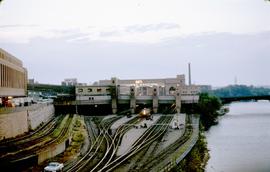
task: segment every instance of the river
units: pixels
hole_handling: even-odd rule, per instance
[[[205,134],[208,142],[208,148],[210,151],[210,158],[206,170],[208,172],[270,172],[270,101],[259,101],[257,102],[241,102],[233,103],[229,105],[230,112],[219,119],[219,124],[213,127]]]

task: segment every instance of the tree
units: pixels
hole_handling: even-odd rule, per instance
[[[197,106],[197,110],[196,110],[201,116],[201,120],[203,127],[204,125],[205,130],[207,130],[213,125],[218,124],[217,119],[219,115],[218,110],[220,110],[221,106],[222,106],[221,102],[218,98],[214,96],[210,96],[210,95],[206,93],[201,93],[203,94],[200,94],[199,102]]]

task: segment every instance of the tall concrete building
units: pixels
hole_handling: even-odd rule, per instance
[[[23,67],[23,65],[22,61],[18,59],[4,50],[0,48],[0,98],[11,96],[14,97],[26,96],[27,86],[27,72],[26,68]]]
[[[44,103],[32,104],[28,102],[31,102],[30,98],[26,97],[27,85],[27,70],[23,66],[22,61],[18,59],[4,50],[0,48],[0,109],[0,140],[1,140],[18,136],[37,128],[42,124],[47,122],[53,117],[54,113],[54,106],[48,102]],[[6,106],[3,109],[2,106]]]

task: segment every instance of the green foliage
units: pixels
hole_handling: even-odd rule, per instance
[[[242,85],[231,85],[229,86],[215,90],[212,91],[212,94],[217,96],[220,97],[236,97],[253,96],[270,95],[270,90],[269,88],[259,87],[250,86]]]
[[[78,118],[75,122],[74,127],[79,128],[81,126],[81,122]]]
[[[73,135],[72,140],[72,141],[77,142],[82,142],[84,139],[84,135],[81,133],[77,132]]]
[[[199,103],[197,104],[196,113],[200,114],[201,116],[200,115],[201,122],[205,129],[206,130],[207,130],[213,125],[217,124],[217,119],[219,115],[218,110],[220,110],[220,109],[222,105],[220,100],[215,96],[210,95],[206,93],[202,93],[201,95],[200,93]]]

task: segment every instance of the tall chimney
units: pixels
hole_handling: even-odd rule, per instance
[[[188,67],[189,77],[189,85],[191,85],[191,68],[190,63],[188,63]]]

